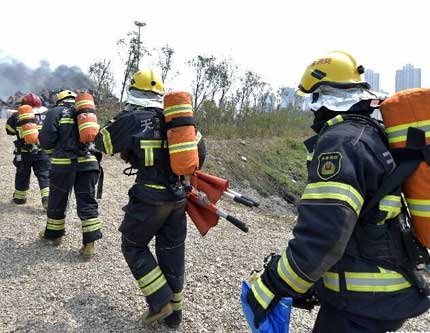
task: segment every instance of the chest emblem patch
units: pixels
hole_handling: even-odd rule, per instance
[[[340,172],[342,165],[342,156],[340,152],[330,152],[328,153],[323,153],[318,156],[318,164],[317,173],[319,177],[323,180],[328,180],[336,176]]]

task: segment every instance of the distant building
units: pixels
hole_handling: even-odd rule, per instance
[[[414,88],[421,88],[421,68],[414,68],[414,66],[410,64],[406,64],[403,68],[396,71],[396,87],[395,91],[398,92],[405,89]]]
[[[280,104],[280,108],[285,109],[289,107],[294,104],[296,93],[296,89],[294,88],[288,87],[284,87],[279,90],[281,90],[280,95],[281,99]]]
[[[376,72],[375,72],[371,69],[366,69],[364,76],[365,76],[365,81],[369,83],[371,87],[371,90],[375,91],[379,91],[380,90],[379,83],[380,74]]]

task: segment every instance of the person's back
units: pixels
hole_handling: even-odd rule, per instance
[[[6,131],[8,135],[16,136],[14,143],[15,147],[14,154],[14,164],[16,168],[15,185],[15,189],[13,197],[13,201],[17,204],[22,204],[26,203],[30,182],[31,172],[32,168],[35,175],[38,180],[43,207],[46,209],[48,200],[49,190],[49,180],[50,158],[48,154],[41,148],[39,144],[26,144],[23,133],[23,121],[19,119],[19,115],[17,111],[8,118],[6,125]],[[39,97],[32,93],[24,95],[21,101],[21,105],[30,105],[33,109],[34,123],[37,124],[39,130],[41,129],[46,116],[46,109],[42,107],[42,104]]]
[[[52,241],[56,244],[60,243],[65,232],[65,216],[69,195],[74,188],[77,202],[77,213],[82,222],[83,246],[82,253],[86,256],[92,256],[94,249],[94,242],[102,237],[101,230],[101,222],[98,216],[98,204],[95,198],[96,185],[100,172],[99,162],[93,152],[91,144],[82,144],[80,140],[75,103],[76,94],[66,89],[57,95],[57,106],[48,111],[40,136],[41,146],[52,153],[51,186],[47,214],[48,218],[46,228],[40,232],[41,237]]]
[[[312,94],[311,110],[315,113],[313,128],[318,134],[306,141],[306,146],[313,157],[308,165],[308,182],[298,207],[298,221],[293,231],[294,236],[281,256],[274,256],[262,275],[253,286],[247,298],[255,313],[255,323],[259,325],[276,300],[275,296],[291,296],[298,307],[311,308],[310,300],[315,291],[320,299],[321,306],[313,332],[378,332],[393,331],[401,327],[405,320],[427,311],[430,305],[428,285],[420,277],[402,239],[402,205],[400,187],[388,193],[374,206],[369,206],[372,198],[395,167],[394,161],[389,151],[387,138],[382,127],[370,117],[379,102],[374,94],[368,90],[368,84],[360,79],[364,70],[347,52],[335,51],[311,64],[303,76],[300,90]]]

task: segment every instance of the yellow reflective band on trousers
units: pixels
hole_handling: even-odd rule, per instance
[[[56,219],[48,218],[46,228],[47,230],[60,231],[65,229],[65,219]]]
[[[78,157],[78,163],[97,162],[97,158],[95,156],[91,156],[89,157]]]
[[[337,116],[327,121],[327,124],[330,126],[332,126],[338,123],[340,123],[344,121],[343,117],[341,115],[337,115]]]
[[[333,291],[338,292],[340,291],[339,276],[339,274],[338,273],[330,272],[325,272],[322,277],[323,279],[323,283],[326,288]]]
[[[72,118],[62,118],[59,120],[59,124],[75,124],[75,120]]]
[[[49,194],[49,187],[44,187],[46,188],[42,188],[40,191],[41,197],[47,197]]]
[[[260,277],[260,278],[258,278],[255,284],[253,284],[251,289],[255,298],[262,307],[262,308],[266,310],[269,306],[274,297],[274,294],[266,287]]]
[[[192,112],[192,108],[191,104],[178,104],[180,105],[176,105],[166,108],[163,112],[165,117],[171,116],[173,115]]]
[[[285,250],[278,262],[277,267],[277,272],[281,279],[290,287],[295,291],[302,294],[306,292],[313,284],[307,281],[306,281],[299,276],[292,268],[289,262]]]
[[[70,165],[71,163],[71,159],[69,158],[52,158],[51,160],[52,164],[59,165]]]
[[[103,140],[103,142],[106,154],[111,155],[113,155],[113,148],[109,131],[105,128],[103,128],[100,132],[102,136]]]
[[[15,134],[16,132],[14,128],[8,124],[6,124],[6,127],[7,131],[8,131]]]
[[[90,128],[94,128],[99,129],[99,124],[98,126],[97,122],[87,122],[85,123],[84,123],[80,125],[79,126],[79,131],[82,131],[83,129]]]
[[[352,186],[347,184],[336,182],[319,182],[313,183],[307,185],[301,199],[318,199],[316,200],[332,199],[342,201],[348,203],[353,209],[358,216],[360,212],[364,202],[363,198],[357,190]]]
[[[142,278],[138,279],[138,284],[144,296],[149,296],[151,295],[163,287],[167,282],[167,281],[159,266],[156,266],[154,269],[144,276]]]
[[[407,198],[406,199],[410,213],[415,216],[422,217],[430,217],[430,200],[417,199],[413,199]]]
[[[44,151],[48,154],[52,154],[53,153],[55,149],[54,148],[52,149],[44,149]]]
[[[26,199],[28,191],[29,190],[20,191],[22,190],[15,190],[14,193],[13,197],[17,199]]]
[[[169,154],[173,154],[182,152],[186,151],[190,151],[197,150],[197,142],[195,141],[191,141],[193,142],[186,142],[170,145],[169,146]]]
[[[379,267],[380,273],[367,273],[345,272],[346,289],[350,291],[363,292],[393,292],[402,290],[410,287],[411,285],[401,274],[397,272],[384,269]]]
[[[160,149],[162,144],[162,140],[140,140],[140,148],[144,150],[145,160],[145,166],[154,166],[154,149]]]
[[[98,218],[90,218],[92,219],[82,220],[82,231],[83,233],[87,233],[99,230],[101,229],[101,220]]]
[[[174,293],[171,302],[172,306],[174,311],[178,311],[182,309],[183,303],[183,293],[182,291],[178,293]]]
[[[386,128],[385,130],[388,136],[389,143],[391,143],[406,142],[407,138],[407,132],[409,127],[412,127],[420,129],[425,132],[425,136],[426,138],[430,138],[430,120],[425,120],[421,121],[413,122],[410,123],[394,126]]]
[[[383,211],[387,213],[386,217],[382,223],[387,219],[391,219],[397,216],[401,211],[401,198],[400,196],[392,195],[388,195],[384,197],[383,198],[379,204],[379,210]]]

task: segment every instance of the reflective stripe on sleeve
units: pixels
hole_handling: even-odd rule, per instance
[[[289,262],[285,250],[278,262],[277,267],[277,272],[281,279],[290,287],[295,291],[299,293],[304,293],[311,287],[313,283],[306,281],[299,276],[292,268]]]
[[[401,209],[401,200],[400,196],[392,195],[388,195],[384,197],[383,198],[379,204],[379,210],[383,211],[387,213],[386,218],[383,220],[391,219],[395,217],[400,213]]]
[[[103,142],[106,154],[111,155],[113,155],[113,148],[109,131],[105,128],[103,128],[100,132],[102,136],[103,140]]]
[[[325,272],[322,277],[323,277],[323,283],[326,288],[333,291],[338,292],[340,291],[339,276],[339,274],[338,273],[330,272]]]
[[[312,161],[314,153],[312,152],[307,152],[307,161]]]
[[[332,199],[342,201],[348,203],[353,209],[358,216],[360,212],[364,202],[363,198],[357,190],[352,186],[347,184],[336,182],[319,182],[315,183],[311,183],[307,185],[301,199],[318,199],[316,200]]]
[[[6,125],[6,130],[11,133],[16,134],[16,131],[15,130],[11,125],[7,124]]]
[[[408,288],[412,285],[399,273],[394,271],[392,271],[379,268],[381,272],[377,273],[371,273],[345,272],[346,289],[350,291],[363,292],[392,292],[397,291]]]
[[[44,149],[44,151],[48,154],[52,154],[53,153],[55,149],[53,148],[51,149]]]
[[[151,188],[159,190],[163,190],[167,188],[166,187],[161,185],[149,184],[144,184],[145,187]]]
[[[257,301],[262,307],[262,308],[266,310],[269,306],[271,302],[274,298],[274,294],[267,288],[260,277],[260,278],[257,279],[256,283],[252,285],[251,291],[252,291],[254,296]]]
[[[199,130],[198,132],[197,130],[196,139],[197,144],[201,141],[202,137],[202,135]]]

